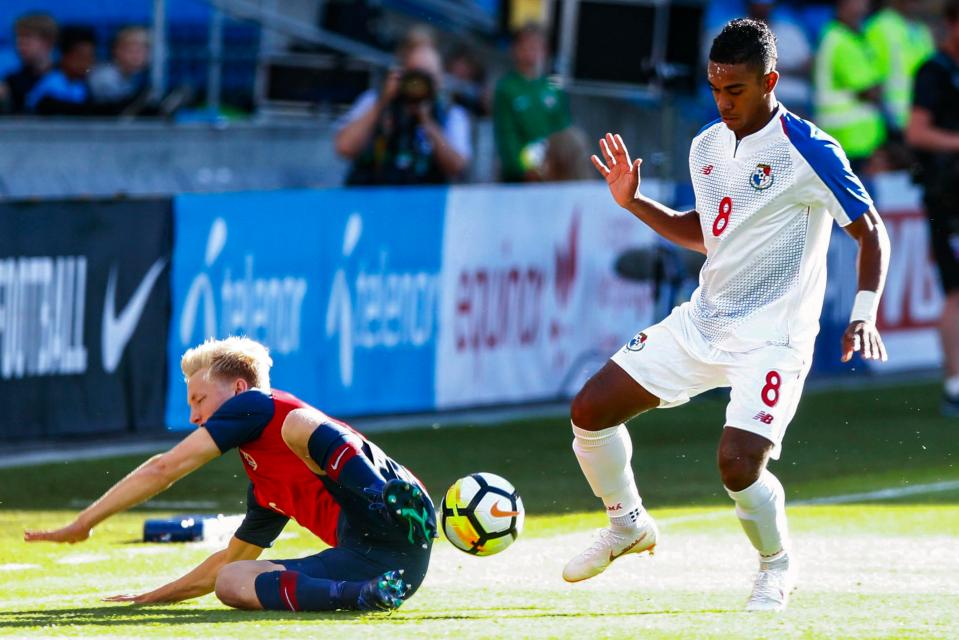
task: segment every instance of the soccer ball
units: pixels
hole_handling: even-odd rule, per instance
[[[525,514],[522,500],[511,483],[498,475],[482,472],[460,478],[447,491],[441,504],[442,526],[447,539],[457,548],[473,555],[486,556],[501,552],[509,546],[522,531]]]

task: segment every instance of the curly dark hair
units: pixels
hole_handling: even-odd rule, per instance
[[[714,40],[710,49],[709,60],[721,64],[746,64],[757,69],[763,74],[770,72],[775,68],[777,57],[776,37],[766,24],[760,21],[744,18],[728,22],[721,32]]]

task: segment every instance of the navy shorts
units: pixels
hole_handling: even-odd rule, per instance
[[[394,529],[386,539],[387,529],[372,526],[380,516],[370,511],[370,518],[362,517],[367,514],[354,514],[353,520],[362,521],[354,524],[346,512],[342,512],[338,524],[338,542],[337,546],[307,557],[292,559],[270,560],[275,563],[283,565],[287,570],[296,571],[311,577],[335,580],[358,581],[370,580],[388,571],[402,569],[404,579],[411,587],[410,595],[416,591],[424,579],[428,569],[433,540],[428,541],[426,549],[411,543]]]

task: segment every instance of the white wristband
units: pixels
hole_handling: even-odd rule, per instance
[[[875,291],[860,290],[856,295],[849,322],[864,321],[875,324],[878,313],[879,296]]]

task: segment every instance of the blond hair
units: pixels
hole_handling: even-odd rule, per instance
[[[224,339],[209,338],[201,344],[186,351],[181,359],[181,368],[186,381],[203,368],[208,369],[206,376],[228,381],[241,378],[247,381],[249,385],[269,392],[270,386],[269,371],[273,363],[266,346],[247,337],[232,336]]]

